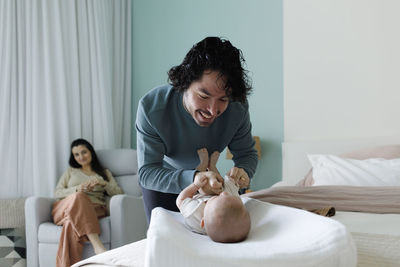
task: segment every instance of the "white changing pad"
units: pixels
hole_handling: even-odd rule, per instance
[[[154,209],[146,240],[139,241],[104,253],[76,263],[73,267],[84,266],[98,267],[117,266],[151,267],[205,267],[223,267],[242,266],[251,267],[255,266],[284,267],[290,266],[297,267],[355,267],[357,262],[357,252],[351,236],[344,225],[337,221],[298,209],[271,204],[248,198],[242,198],[250,214],[252,224],[248,238],[244,242],[229,244],[215,243],[207,236],[196,234],[186,228],[181,214],[160,208]]]
[[[70,267],[78,267],[82,266],[93,267],[144,267],[144,258],[146,247],[146,239],[143,239],[136,242],[131,243],[121,247],[107,251],[98,255],[93,256],[84,260],[78,262]]]
[[[153,209],[151,222],[147,235],[147,244],[145,262],[145,267],[181,267],[188,266],[195,267],[254,266],[285,267],[289,266],[308,267],[318,266],[331,267],[352,267],[357,265],[357,252],[351,236],[344,225],[331,219],[293,208],[275,205],[248,198],[242,198],[251,216],[251,229],[248,237],[244,242],[230,244],[214,243],[209,237],[193,233],[185,227],[182,216],[178,213],[173,212],[160,208]]]

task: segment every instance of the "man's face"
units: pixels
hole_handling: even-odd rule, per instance
[[[202,127],[207,127],[211,125],[217,117],[221,115],[226,109],[229,103],[229,98],[226,94],[225,89],[225,81],[224,77],[220,77],[219,72],[216,71],[206,70],[200,79],[192,83],[183,95],[183,104],[185,108],[193,118],[198,125]]]

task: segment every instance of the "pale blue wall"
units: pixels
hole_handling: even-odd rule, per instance
[[[283,94],[282,43],[282,0],[252,0],[248,1],[232,0],[204,0],[200,1],[188,0],[133,0],[133,110],[133,115],[135,119],[138,100],[150,89],[167,82],[167,72],[171,67],[180,63],[187,52],[195,43],[207,36],[220,36],[229,39],[233,45],[241,49],[247,62],[247,68],[253,81],[254,92],[249,98],[251,119],[253,124],[253,135],[260,135],[262,148],[262,158],[252,183],[252,189],[259,189],[267,187],[277,181],[281,180],[281,143],[283,139]],[[218,163],[219,172],[224,173],[232,166],[231,161],[224,160],[225,152]],[[136,135],[133,121],[133,143],[136,143]]]

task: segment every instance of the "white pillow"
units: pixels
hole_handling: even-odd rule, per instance
[[[313,186],[332,185],[363,186],[400,186],[400,158],[387,160],[388,159],[374,158],[363,160],[348,159],[332,155],[308,155],[309,160],[313,168],[313,174],[314,182]]]

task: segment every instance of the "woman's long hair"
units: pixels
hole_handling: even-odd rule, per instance
[[[90,164],[93,171],[102,177],[105,181],[109,181],[104,168],[99,161],[96,153],[93,147],[87,140],[81,138],[73,141],[70,148],[71,152],[69,160],[69,165],[74,168],[82,168],[82,166],[76,161],[72,152],[72,148],[81,145],[83,145],[90,151],[92,159]]]

